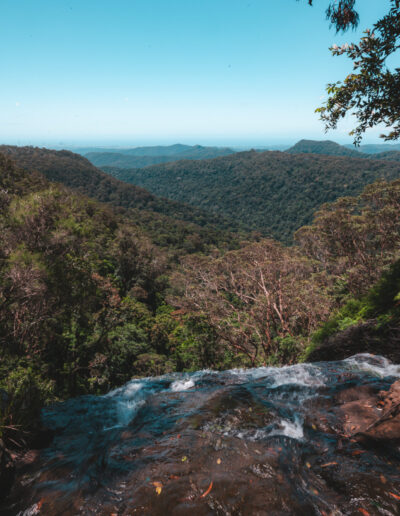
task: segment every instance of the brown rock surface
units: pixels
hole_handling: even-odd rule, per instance
[[[343,433],[346,435],[351,435],[355,436],[357,434],[378,440],[400,440],[400,380],[394,382],[388,391],[380,391],[377,395],[364,389],[351,389],[340,394],[343,401],[335,410],[342,423]],[[359,390],[359,395],[358,399],[353,399]]]

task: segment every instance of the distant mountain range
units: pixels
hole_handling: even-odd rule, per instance
[[[180,144],[166,146],[158,146],[127,148],[82,148],[77,151],[86,157],[90,162],[99,167],[141,168],[162,163],[174,162],[185,159],[193,160],[210,159],[235,154],[237,150],[227,147],[211,147],[198,145],[192,146]],[[400,161],[400,145],[386,144],[361,146],[358,151],[351,145],[342,146],[332,141],[316,141],[303,139],[284,152],[292,154],[308,153],[367,158],[382,159],[396,161]],[[256,149],[257,152],[265,152],[267,149]]]
[[[400,151],[400,144],[364,144],[366,145],[361,145],[359,148],[361,153],[362,152],[368,154],[373,154],[382,153],[388,151]],[[354,145],[345,145],[345,147],[354,149]]]
[[[344,156],[373,159],[378,159],[396,161],[400,161],[400,145],[369,145],[363,146],[359,149],[368,149],[364,152],[362,152],[354,149],[354,146],[343,146],[329,140],[325,141],[301,140],[285,152],[291,154],[306,154],[310,153],[315,154],[322,154],[336,156]]]
[[[189,159],[193,160],[206,159],[229,155],[235,153],[233,149],[225,147],[204,147],[199,145],[191,146],[179,144],[168,146],[138,147],[137,148],[123,149],[111,152],[107,151],[90,152],[85,155],[95,166],[115,166],[123,168],[139,168],[155,164],[176,161],[183,159]]]

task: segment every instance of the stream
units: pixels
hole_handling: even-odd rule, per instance
[[[242,515],[305,515],[400,515],[400,447],[392,443],[362,443],[343,432],[337,410],[345,393],[348,399],[362,391],[377,392],[388,389],[400,376],[400,367],[379,356],[363,354],[342,361],[217,372],[176,373],[155,378],[136,379],[104,396],[84,396],[51,406],[42,413],[45,425],[56,432],[49,447],[40,451],[36,459],[19,470],[16,487],[10,500],[0,510],[1,515],[149,515],[153,516]]]

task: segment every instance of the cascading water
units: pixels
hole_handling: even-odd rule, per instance
[[[21,471],[13,498],[2,510],[3,515],[74,515],[78,514],[125,515],[304,515],[400,514],[400,449],[395,446],[366,445],[340,431],[336,409],[341,393],[369,389],[372,393],[387,389],[400,375],[400,366],[390,364],[385,358],[368,355],[358,355],[344,361],[224,372],[203,371],[191,374],[172,374],[157,378],[134,380],[102,397],[85,396],[56,405],[44,411],[44,423],[57,433],[50,447],[42,451],[38,459]]]

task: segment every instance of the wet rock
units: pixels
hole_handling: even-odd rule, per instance
[[[377,408],[381,413],[378,419],[366,428],[363,433],[370,438],[382,440],[400,440],[400,381],[396,381],[388,391],[381,391],[379,394],[379,400],[377,404]]]
[[[6,449],[4,443],[0,438],[0,499],[5,498],[9,493],[13,484],[15,477],[15,468],[14,463],[10,455]]]
[[[354,401],[363,401],[361,400],[367,401],[376,396],[377,392],[373,387],[366,385],[362,386],[352,387],[339,392],[334,398],[335,402],[340,404],[353,402]]]
[[[367,388],[350,389],[341,393],[338,397],[338,401],[344,400],[336,410],[341,420],[344,435],[357,435],[361,438],[365,437],[377,440],[400,440],[400,381],[395,381],[388,391],[383,391],[376,393]],[[360,391],[358,399],[353,399],[357,394],[357,390]]]
[[[333,335],[324,342],[317,348],[308,355],[307,361],[312,362],[341,360],[360,353],[369,353],[374,354],[378,352],[381,355],[396,363],[400,363],[400,348],[399,343],[400,329],[397,327],[377,327],[377,320],[370,320],[350,327]]]
[[[398,514],[400,454],[394,446],[364,446],[358,439],[355,417],[363,430],[396,405],[400,386],[393,383],[393,375],[400,375],[400,369],[377,357],[362,357],[351,361],[253,370],[244,372],[198,373],[192,376],[194,387],[176,392],[165,378],[144,380],[140,388],[130,384],[110,396],[78,398],[45,410],[43,422],[58,431],[48,450],[25,455],[17,464],[17,478],[10,497],[0,505],[0,514],[15,514],[40,509],[41,514],[73,516],[77,514],[177,516],[196,515],[250,515],[377,514],[376,503],[378,499],[381,514]],[[183,375],[181,384],[187,383],[187,377]],[[346,424],[350,435],[344,436]]]

